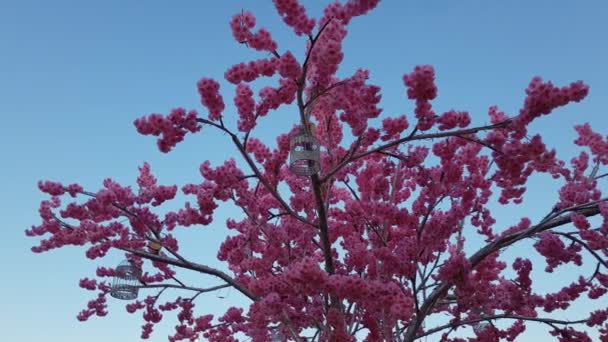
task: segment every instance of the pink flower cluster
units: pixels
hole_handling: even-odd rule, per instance
[[[409,124],[405,115],[403,115],[397,118],[391,118],[389,117],[382,120],[382,128],[385,133],[381,138],[384,142],[385,141],[391,140],[399,138],[400,134],[404,132],[408,128]]]
[[[237,123],[238,129],[243,132],[247,132],[254,128],[256,124],[256,118],[254,113],[255,107],[255,101],[253,98],[253,92],[248,85],[243,83],[239,83],[236,88],[236,94],[234,98],[234,102],[239,114],[239,119]]]
[[[251,30],[255,25],[256,20],[254,16],[251,12],[245,11],[244,12],[234,15],[229,23],[232,30],[233,37],[240,43],[245,43],[256,50],[274,52],[277,48],[277,43],[272,39],[271,35],[267,30],[263,29],[258,30],[255,34]]]
[[[298,0],[272,0],[275,6],[277,11],[287,25],[293,28],[296,35],[310,35],[315,25],[315,20],[307,16],[305,9],[302,5],[300,5]]]
[[[444,263],[442,267],[438,270],[437,279],[439,280],[446,281],[454,283],[459,283],[465,281],[468,273],[471,267],[469,261],[462,250],[456,246],[449,246],[450,256]]]
[[[578,102],[587,96],[589,89],[582,81],[574,82],[568,86],[560,88],[555,86],[550,82],[545,82],[539,77],[534,77],[531,81],[526,91],[527,96],[524,103],[524,107],[521,110],[518,119],[522,125],[526,125],[539,116],[548,114],[554,109],[558,107],[563,106],[573,101]]]
[[[278,67],[279,74],[284,78],[299,79],[302,71],[299,62],[295,58],[291,52],[288,51],[283,54],[279,60]]]
[[[582,257],[579,252],[583,249],[580,245],[576,244],[566,247],[565,245],[557,235],[547,232],[539,235],[540,239],[534,246],[538,252],[546,258],[547,263],[546,272],[552,272],[559,264],[573,262],[578,266],[582,265]]]
[[[327,283],[328,291],[337,296],[354,302],[361,301],[365,301],[367,305],[381,307],[387,309],[389,313],[403,320],[408,319],[413,312],[412,307],[412,300],[399,286],[392,282],[372,281],[366,281],[357,276],[348,276],[334,275],[329,278]]]
[[[177,192],[177,186],[173,185],[172,186],[156,185],[156,178],[151,174],[150,165],[146,162],[139,168],[140,174],[137,179],[137,182],[139,186],[139,192],[137,196],[136,202],[140,204],[149,203],[153,206],[158,206],[166,201],[174,198]]]
[[[265,87],[261,89],[259,93],[260,99],[256,107],[256,111],[257,115],[264,116],[272,109],[276,109],[285,104],[289,104],[294,101],[297,90],[297,84],[292,79],[279,79],[279,87],[275,88],[271,87]]]
[[[415,115],[418,120],[417,127],[421,130],[428,130],[435,124],[437,117],[435,113],[431,109],[431,104],[428,102],[432,100],[437,96],[437,88],[434,83],[435,75],[433,67],[429,65],[422,65],[420,66],[416,66],[413,73],[403,75],[403,81],[408,89],[407,92],[408,98],[416,101]]]
[[[455,127],[462,128],[466,128],[471,122],[470,115],[466,112],[462,111],[458,112],[458,111],[451,110],[441,115],[436,119],[439,124],[438,130],[447,130],[457,128]]]
[[[243,82],[251,82],[262,76],[266,76],[268,77],[274,75],[280,63],[279,59],[273,57],[269,59],[261,59],[244,63],[237,64],[229,68],[224,74],[225,79],[231,83],[236,84]]]
[[[601,162],[604,166],[608,164],[608,137],[606,138],[602,137],[602,135],[593,131],[589,123],[584,124],[575,126],[575,129],[579,135],[575,142],[578,146],[585,146],[589,148],[597,161]]]
[[[346,36],[347,32],[342,24],[337,21],[332,21],[327,24],[322,33],[319,37],[314,46],[309,44],[307,53],[311,56],[308,63],[308,69],[307,78],[311,84],[320,87],[328,87],[332,81],[332,77],[336,74],[339,65],[343,58],[342,45],[342,41]]]
[[[220,86],[218,82],[212,79],[208,78],[203,78],[197,82],[198,91],[201,97],[201,101],[202,105],[208,109],[209,113],[209,119],[215,121],[219,120],[223,111],[225,107],[222,96],[219,92]]]
[[[350,0],[345,4],[338,2],[330,3],[324,10],[324,16],[320,21],[320,25],[324,24],[328,20],[336,19],[341,21],[343,25],[347,25],[353,17],[364,15],[379,4],[380,0]]]
[[[602,193],[596,188],[596,182],[590,180],[585,177],[578,179],[572,180],[566,183],[559,191],[559,201],[557,205],[560,208],[565,208],[582,204],[599,199]]]
[[[580,297],[583,293],[589,289],[589,282],[587,281],[581,276],[578,280],[563,288],[557,292],[547,294],[541,304],[544,311],[551,312],[559,309],[563,310],[567,309],[570,305],[572,301]]]
[[[197,112],[193,110],[188,112],[182,108],[177,108],[172,110],[168,116],[164,116],[160,114],[152,114],[136,119],[134,124],[140,134],[147,135],[160,136],[157,142],[160,151],[167,153],[178,143],[182,141],[187,132],[195,133],[201,129],[196,120]]]
[[[107,310],[106,298],[105,294],[99,294],[97,298],[88,302],[87,309],[82,310],[77,316],[78,321],[84,321],[88,320],[91,316],[95,315],[101,317],[107,316]]]
[[[421,66],[416,66],[413,72],[409,74],[405,74],[403,77],[403,82],[408,89],[407,92],[408,98],[419,101],[429,101],[434,99],[437,95],[437,88],[434,83],[435,77],[434,67],[427,65],[419,65]]]
[[[343,111],[338,118],[349,126],[354,136],[360,136],[364,134],[365,130],[368,126],[368,120],[379,116],[382,110],[378,107],[381,97],[379,94],[380,88],[374,85],[369,85],[365,83],[369,76],[369,72],[365,70],[359,69],[353,76],[343,81],[349,86],[341,86],[335,89],[334,94],[334,108]],[[368,130],[369,135],[366,144],[371,145],[374,141],[380,137],[379,131],[375,130],[373,132]]]
[[[105,283],[96,284],[94,281],[89,280],[85,278],[80,281],[80,286],[88,290],[93,290],[98,289],[100,294],[94,299],[90,300],[87,304],[87,308],[83,310],[76,316],[79,321],[86,321],[91,317],[95,315],[99,317],[103,317],[108,314],[107,307],[106,294],[110,292],[110,287]]]
[[[49,181],[42,181],[38,182],[38,186],[39,190],[52,196],[60,196],[66,193],[66,192],[70,194],[70,196],[74,197],[83,191],[83,189],[80,185],[76,184],[71,184],[66,187],[61,184],[62,183]]]

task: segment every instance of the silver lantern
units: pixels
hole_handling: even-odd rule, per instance
[[[125,300],[132,300],[137,298],[140,284],[139,281],[141,277],[141,268],[133,262],[128,260],[125,260],[116,267],[112,286],[111,287],[110,295],[115,298]]]
[[[320,145],[316,138],[303,130],[295,136],[293,136],[290,142],[290,169],[294,174],[302,176],[310,176],[316,174],[320,171]]]

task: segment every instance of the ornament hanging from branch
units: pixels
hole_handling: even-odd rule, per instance
[[[137,298],[140,284],[139,280],[141,277],[141,268],[133,262],[128,260],[125,260],[116,267],[112,286],[111,287],[110,295],[115,298],[123,300],[132,300]]]
[[[302,127],[300,131],[297,135],[293,136],[290,142],[290,169],[294,174],[302,176],[311,176],[318,173],[320,170],[320,146],[318,140],[311,134],[305,131]]]

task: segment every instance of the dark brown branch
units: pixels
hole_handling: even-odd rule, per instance
[[[190,262],[185,263],[180,260],[167,257],[146,252],[145,251],[135,250],[127,248],[115,247],[126,252],[154,261],[156,261],[186,269],[187,269],[214,276],[220,278],[246,296],[252,300],[257,300],[257,297],[241,284],[224,272],[208,266]]]
[[[228,284],[218,285],[213,287],[207,288],[201,288],[171,284],[150,284],[152,285],[147,285],[137,286],[137,287],[142,289],[159,288],[171,288],[185,290],[195,291],[199,293],[203,293],[210,292],[218,290],[229,287],[233,286]]]
[[[588,321],[585,319],[574,321],[560,320],[548,318],[530,317],[525,316],[511,315],[504,314],[500,315],[486,316],[481,318],[461,321],[459,322],[450,323],[428,330],[423,333],[416,336],[416,339],[431,335],[443,330],[448,329],[454,329],[460,326],[470,325],[485,321],[489,321],[499,319],[508,319],[517,320],[532,321],[541,323],[557,325],[557,324],[561,325],[582,324]]]
[[[427,286],[426,282],[427,283],[431,276],[437,268],[442,254],[443,253],[439,252],[431,268],[428,273],[425,274],[423,278],[419,287],[423,290],[423,296],[426,297],[425,295],[426,291],[424,291],[428,288],[436,285],[436,283]]]
[[[324,176],[321,180],[322,183],[327,180],[342,168],[351,162],[377,152],[383,151],[391,147],[399,145],[405,142],[430,139],[441,138],[453,136],[458,136],[472,134],[482,131],[490,130],[504,127],[511,123],[511,119],[506,120],[497,124],[477,127],[453,131],[412,135],[407,136],[366,151],[353,156],[345,160]]]
[[[596,258],[598,262],[606,268],[608,269],[608,262],[601,257],[597,252],[592,249],[583,241],[569,234],[560,232],[553,232],[553,234],[559,235],[564,237],[574,242],[579,244],[583,247],[591,254]]]
[[[503,153],[490,145],[485,143],[484,142],[477,139],[466,137],[468,136],[462,135],[455,135],[455,137],[461,138],[461,139],[469,141],[486,147],[497,153],[502,155]]]
[[[596,179],[600,179],[608,176],[608,173],[604,173],[604,174],[599,175],[593,178],[595,179],[598,180]]]

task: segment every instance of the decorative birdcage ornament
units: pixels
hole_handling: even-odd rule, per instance
[[[291,138],[290,145],[290,169],[294,174],[302,176],[310,176],[320,172],[320,145],[316,138],[302,129],[299,133]]]
[[[115,298],[125,300],[132,300],[137,298],[139,289],[139,280],[141,276],[141,268],[133,262],[128,260],[125,260],[116,267],[112,286],[111,287],[110,295]]]

